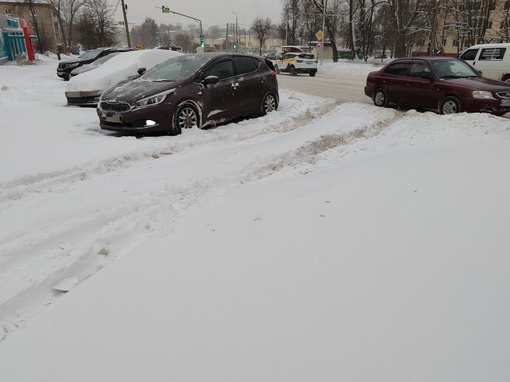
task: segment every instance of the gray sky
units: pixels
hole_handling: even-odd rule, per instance
[[[204,0],[124,0],[128,8],[127,16],[129,24],[142,24],[146,17],[153,18],[157,24],[163,23],[168,24],[175,24],[179,23],[183,25],[198,23],[188,18],[173,14],[163,14],[161,10],[162,5],[168,6],[172,12],[173,11],[202,20],[204,34],[210,26],[217,25],[221,27],[226,25],[226,23],[235,23],[237,17],[233,12],[237,13],[239,28],[249,28],[252,24],[253,20],[258,17],[269,18],[272,22],[276,24],[280,23],[282,5],[280,0],[222,0],[218,1]],[[120,4],[117,12],[119,21],[123,19]]]

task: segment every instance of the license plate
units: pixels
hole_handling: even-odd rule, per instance
[[[309,65],[313,64],[313,62],[306,62],[307,65]]]
[[[122,122],[122,119],[120,115],[115,113],[104,113],[103,115],[104,119],[108,122],[118,123]]]
[[[503,99],[501,102],[501,106],[508,107],[510,107],[510,99]]]

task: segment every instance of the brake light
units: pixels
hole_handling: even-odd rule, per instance
[[[272,70],[271,72],[271,76],[274,77],[276,77],[276,72]]]

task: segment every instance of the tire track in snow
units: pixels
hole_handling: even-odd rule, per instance
[[[219,174],[207,170],[201,175],[165,183],[148,184],[139,190],[127,186],[124,195],[111,204],[100,202],[101,196],[110,201],[112,197],[101,194],[101,184],[107,185],[117,177],[136,179],[146,172],[148,167],[169,164],[176,168],[186,165],[186,155],[210,157],[212,151],[227,162],[232,150],[239,151],[238,144],[264,147],[266,142],[288,134],[297,133],[311,121],[327,118],[331,103],[314,113],[308,110],[283,123],[273,120],[261,130],[216,131],[204,141],[173,144],[157,152],[137,152],[112,158],[102,162],[34,178],[30,184],[17,184],[18,200],[4,200],[4,206],[11,207],[1,213],[16,221],[16,215],[27,216],[21,209],[33,209],[38,218],[33,223],[5,235],[0,246],[0,287],[4,293],[0,302],[0,324],[5,336],[61,295],[51,288],[54,284],[66,277],[76,276],[83,281],[111,262],[122,257],[150,237],[171,232],[175,222],[187,210],[242,184],[269,176],[287,166],[295,166],[301,162],[311,163],[324,151],[364,138],[369,138],[377,134],[392,122],[395,117],[350,131],[325,135],[299,143],[297,147],[289,148],[261,161],[258,155],[248,156],[245,162],[233,164],[227,172]],[[90,195],[91,205],[76,209],[67,214],[63,211],[52,221],[45,221],[44,205],[58,205],[58,198],[72,198],[80,194]]]

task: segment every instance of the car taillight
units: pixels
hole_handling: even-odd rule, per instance
[[[276,72],[272,70],[271,72],[271,76],[274,77],[276,77]]]

